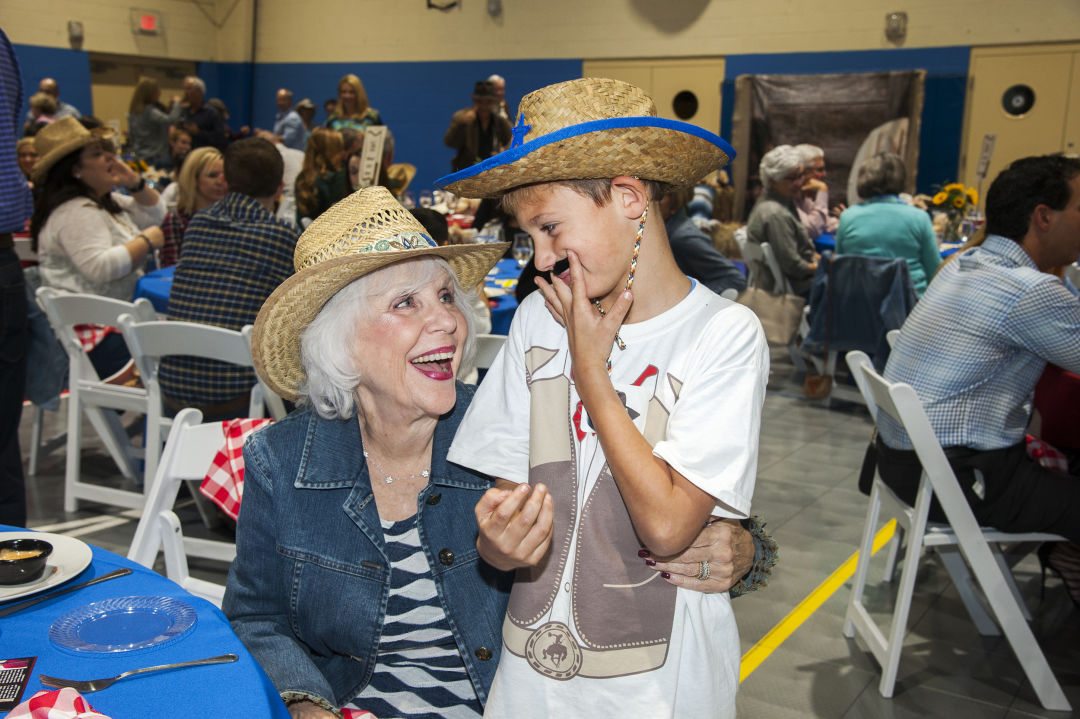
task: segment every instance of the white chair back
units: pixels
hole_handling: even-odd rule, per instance
[[[156,317],[152,304],[144,298],[132,303],[94,295],[67,293],[48,287],[38,288],[36,297],[69,359],[69,397],[67,426],[64,511],[75,512],[78,499],[87,499],[111,505],[132,508],[142,507],[144,492],[103,486],[81,480],[82,413],[85,413],[125,478],[132,483],[141,482],[143,475],[137,463],[140,452],[133,447],[117,413],[107,410],[147,412],[148,395],[145,389],[106,384],[96,373],[74,330],[75,325],[91,324],[116,326],[120,315],[125,314],[148,320]]]
[[[874,480],[851,594],[843,626],[844,634],[851,639],[857,632],[866,642],[883,669],[879,690],[883,697],[892,697],[922,547],[936,547],[980,633],[998,634],[991,616],[985,612],[973,590],[981,589],[981,600],[987,602],[1042,704],[1046,709],[1068,711],[1070,706],[1026,621],[1030,618],[996,542],[1063,541],[1063,537],[1045,533],[1007,533],[979,526],[913,388],[905,383],[890,383],[874,370],[868,355],[854,350],[845,357],[876,421],[883,411],[904,427],[924,470],[914,506],[905,504],[878,477]],[[883,507],[889,509],[906,531],[907,549],[888,638],[881,632],[862,600],[874,537]],[[927,529],[931,500],[936,496],[948,520],[948,525]],[[958,548],[970,567],[970,575],[960,556],[948,548]],[[886,578],[891,578],[892,566],[886,568]]]
[[[505,343],[507,336],[498,334],[480,334],[476,336],[476,354],[474,359],[474,363],[477,369],[488,369],[492,364]]]
[[[131,560],[152,569],[159,550],[164,552],[166,576],[189,591],[205,598],[220,607],[224,592],[224,586],[190,577],[186,558],[190,555],[230,562],[236,557],[234,543],[184,537],[179,519],[173,510],[181,482],[186,480],[202,481],[216,454],[225,444],[221,421],[201,424],[202,416],[198,409],[188,408],[178,413],[172,424],[166,445],[127,556]]]
[[[771,245],[767,242],[762,242],[760,246],[765,265],[772,276],[774,281],[774,292],[792,294],[793,290],[789,280],[783,273]]]
[[[176,321],[138,321],[131,314],[119,317],[119,324],[149,395],[147,417],[146,474],[151,477],[155,476],[165,430],[171,423],[165,412],[159,376],[160,359],[168,356],[183,355],[215,360],[253,369],[250,345],[251,326],[235,331],[204,324]],[[282,400],[257,380],[251,389],[248,416],[254,418],[263,417],[268,403],[276,420],[285,415]]]
[[[901,329],[894,329],[890,330],[886,333],[886,340],[889,346],[890,350],[894,348],[897,340],[899,339]]]

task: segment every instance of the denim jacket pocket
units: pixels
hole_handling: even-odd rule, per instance
[[[379,638],[383,614],[388,594],[388,569],[379,557],[361,558],[345,561],[287,547],[279,547],[277,552],[291,560],[289,612],[293,633],[319,655],[350,655],[354,657],[374,657]]]

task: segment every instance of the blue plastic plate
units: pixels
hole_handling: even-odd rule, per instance
[[[112,653],[129,651],[151,647],[175,640],[193,628],[197,619],[196,611],[186,603],[173,598],[157,596],[129,596],[109,599],[93,603],[65,614],[56,620],[49,629],[49,639],[59,647],[82,652]]]

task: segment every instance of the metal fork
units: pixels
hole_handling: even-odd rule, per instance
[[[38,677],[41,683],[45,686],[56,688],[71,687],[82,693],[88,693],[103,690],[121,679],[137,675],[153,672],[204,665],[235,662],[238,658],[237,654],[230,653],[214,657],[185,662],[154,666],[128,671],[113,677],[88,680],[73,680],[51,677],[43,674]]]

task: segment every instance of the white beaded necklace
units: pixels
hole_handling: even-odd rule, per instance
[[[370,456],[367,450],[363,450],[364,458],[370,461],[377,473],[383,475],[385,484],[390,484],[399,479],[403,479],[407,480],[421,477],[427,479],[430,475],[429,469],[425,469],[417,473],[410,474],[406,477],[393,477],[383,469],[374,457]]]

